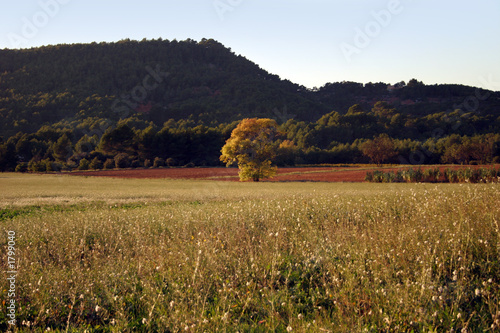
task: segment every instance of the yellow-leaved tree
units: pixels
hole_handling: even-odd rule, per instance
[[[280,134],[276,121],[268,118],[252,118],[242,120],[238,126],[232,131],[231,136],[221,150],[220,160],[224,162],[228,166],[237,163],[240,170],[239,175],[241,181],[250,180],[256,181],[274,176],[277,171],[277,167],[272,165],[273,160],[276,156],[277,146],[276,139]]]

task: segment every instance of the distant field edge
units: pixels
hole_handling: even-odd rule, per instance
[[[376,170],[386,172],[409,169],[411,168],[424,170],[434,168],[438,168],[442,171],[446,169],[455,169],[470,168],[474,169],[481,168],[498,168],[500,164],[492,165],[389,165],[378,166],[367,164],[342,164],[328,165],[322,164],[320,165],[305,165],[298,167],[283,167],[278,169],[278,173],[274,178],[263,181],[273,182],[365,182],[365,177],[367,172]],[[63,172],[58,174],[63,175],[93,177],[130,178],[139,179],[189,179],[223,181],[239,181],[238,172],[238,168],[210,167],[202,167],[198,168],[180,168],[122,169],[79,171]]]

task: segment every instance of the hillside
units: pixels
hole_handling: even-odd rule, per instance
[[[63,45],[45,47],[27,50],[0,50],[0,115],[3,120],[0,135],[11,135],[19,131],[37,131],[36,124],[56,122],[65,118],[84,119],[88,117],[98,117],[116,120],[124,116],[123,110],[127,109],[126,116],[138,113],[148,113],[143,117],[160,125],[169,119],[186,119],[192,116],[205,122],[228,122],[251,116],[270,116],[275,108],[281,110],[286,106],[301,120],[314,120],[330,110],[314,100],[312,95],[298,85],[285,81],[261,69],[255,64],[213,40],[204,40],[198,43],[190,40],[180,42],[155,40],[142,42],[126,41],[114,43]],[[121,114],[112,108],[114,102],[117,110],[122,110]]]
[[[199,41],[144,40],[140,42],[125,40],[115,43],[61,45],[19,50],[0,49],[0,170],[47,170],[175,165],[220,165],[220,149],[239,120],[250,117],[276,118],[284,135],[278,144],[283,143],[278,164],[285,165],[324,163],[366,163],[370,161],[362,153],[362,143],[382,134],[390,137],[397,153],[389,162],[416,161],[420,163],[470,163],[476,161],[484,163],[500,160],[500,93],[461,85],[426,85],[414,79],[396,84],[343,82],[329,83],[320,88],[309,89],[273,75],[214,40]]]
[[[41,124],[49,124],[65,119],[84,119],[88,117],[96,117],[116,120],[137,114],[144,120],[152,121],[159,126],[169,119],[191,119],[209,124],[235,121],[247,117],[271,117],[283,122],[292,117],[297,120],[316,121],[323,115],[334,110],[344,115],[353,104],[359,104],[369,111],[376,101],[384,100],[398,107],[398,111],[420,116],[438,112],[451,111],[476,93],[476,88],[457,85],[441,85],[427,86],[415,80],[395,87],[385,83],[373,83],[365,84],[350,82],[330,83],[316,90],[310,90],[262,70],[259,66],[213,40],[192,41],[170,41],[156,40],[140,42],[126,40],[115,43],[61,45],[22,50],[0,50],[0,136],[8,137],[20,131],[27,132],[36,132]],[[482,115],[493,114],[500,116],[500,93],[491,93],[480,90],[480,96],[489,96],[477,106],[473,103],[469,106]]]

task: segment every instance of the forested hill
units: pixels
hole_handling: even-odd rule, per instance
[[[36,125],[73,117],[84,119],[88,117],[98,117],[116,120],[124,116],[123,111],[129,107],[128,116],[143,111],[141,116],[160,125],[170,119],[186,119],[192,116],[196,121],[201,120],[209,124],[213,122],[229,122],[251,116],[269,117],[275,110],[281,110],[286,106],[297,118],[305,120],[316,120],[331,109],[317,101],[306,89],[262,70],[257,65],[213,40],[191,41],[170,41],[156,40],[139,42],[126,40],[115,43],[61,45],[22,50],[0,50],[0,116],[2,120],[1,134],[13,135],[13,131],[37,131]]]
[[[236,55],[217,41],[204,39],[198,42],[192,40],[180,41],[153,40],[141,42],[126,40],[115,43],[60,45],[21,50],[0,50],[0,136],[8,137],[20,131],[29,133],[36,132],[42,124],[51,124],[63,119],[80,120],[96,117],[114,121],[135,115],[146,121],[152,121],[159,126],[169,119],[189,119],[209,125],[227,123],[247,117],[270,117],[284,123],[288,118],[306,121],[316,121],[328,112],[336,111],[344,115],[351,105],[358,104],[369,111],[377,101],[385,101],[397,108],[398,113],[422,116],[439,112],[448,112],[460,108],[466,112],[475,112],[483,115],[500,115],[500,93],[491,93],[461,85],[438,85],[428,86],[414,80],[392,86],[385,83],[364,84],[350,82],[330,83],[318,89],[307,89],[263,70],[257,65],[243,57]]]
[[[426,85],[414,79],[396,84],[340,82],[327,84],[320,88],[309,89],[269,73],[216,41],[203,39],[202,41],[126,40],[115,43],[61,45],[19,50],[0,50],[0,170],[37,171],[155,166],[220,165],[220,150],[240,119],[252,117],[274,118],[279,124],[283,136],[277,143],[280,165],[331,163],[363,163],[371,161],[363,151],[366,143],[381,135],[391,142],[395,153],[388,162],[435,163],[487,163],[500,161],[500,93],[459,85]]]

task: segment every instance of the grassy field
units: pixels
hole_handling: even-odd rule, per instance
[[[17,326],[9,327],[12,331],[122,332],[268,332],[453,332],[492,332],[500,330],[500,188],[498,184],[385,184],[363,183],[244,183],[176,180],[91,178],[49,175],[0,174],[1,269],[5,274],[0,283],[0,298],[3,304],[0,314],[0,330],[8,330],[8,232],[15,232]]]

